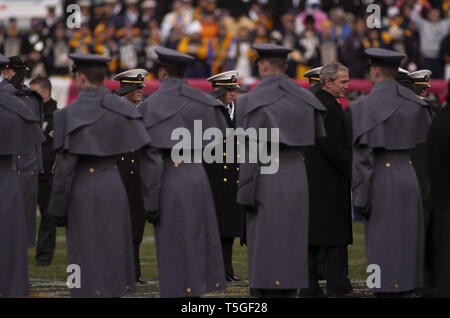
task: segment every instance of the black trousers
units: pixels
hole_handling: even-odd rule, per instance
[[[323,247],[326,253],[326,268],[327,294],[328,296],[341,295],[349,292],[353,290],[350,282],[348,279],[348,255],[347,246],[328,246]],[[304,296],[315,297],[320,296],[323,292],[319,284],[318,271],[318,257],[320,256],[321,246],[309,246],[309,289],[301,289],[300,294]]]
[[[56,239],[56,225],[53,217],[49,216],[48,212],[48,208],[50,199],[51,191],[51,181],[39,181],[38,186],[38,204],[41,216],[35,257],[38,263],[43,263],[50,264],[53,258],[55,249]]]
[[[140,259],[139,255],[140,243],[133,241],[133,252],[134,256],[135,272],[135,280],[136,282],[140,280],[141,278],[141,270]]]
[[[234,272],[232,264],[232,247],[234,242],[234,238],[226,237],[221,237],[221,241],[222,251],[225,269],[225,273],[226,277],[230,276],[232,277],[234,276]]]

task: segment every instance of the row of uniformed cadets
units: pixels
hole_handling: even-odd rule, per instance
[[[227,200],[224,184],[230,184],[224,174],[229,168],[173,162],[169,154],[176,142],[169,138],[174,128],[185,127],[193,133],[193,119],[202,119],[203,128],[216,127],[224,130],[235,122],[235,127],[280,128],[279,172],[272,175],[260,174],[260,164],[240,164],[238,190],[229,189],[231,201],[237,191],[237,201],[246,211],[245,240],[248,247],[249,277],[251,292],[255,296],[295,297],[298,288],[307,289],[311,284],[308,262],[309,194],[304,152],[305,146],[314,146],[317,138],[326,138],[327,128],[322,116],[327,109],[312,94],[296,85],[283,73],[289,49],[267,44],[255,44],[259,57],[257,64],[262,82],[235,104],[228,91],[221,88],[235,86],[236,74],[232,74],[231,81],[216,78],[214,98],[190,87],[182,78],[191,57],[166,48],[158,48],[158,78],[161,82],[161,88],[136,108],[101,87],[108,60],[97,56],[73,54],[75,79],[80,92],[78,99],[64,109],[55,113],[55,131],[54,148],[58,152],[55,170],[50,213],[56,216],[59,225],[67,225],[67,250],[69,263],[81,265],[82,288],[71,290],[71,295],[77,297],[116,297],[134,290],[136,275],[133,264],[133,247],[129,214],[131,195],[121,181],[134,174],[134,169],[125,168],[121,180],[117,161],[134,152],[139,160],[139,179],[134,182],[143,188],[141,209],[149,221],[154,223],[161,297],[197,296],[225,287],[225,270],[229,279],[236,279],[232,269],[224,267],[224,260],[231,263],[232,237],[243,235],[241,225],[234,230],[227,230],[220,220],[219,210]],[[423,219],[420,188],[408,152],[425,141],[430,119],[428,105],[394,81],[402,55],[388,50],[370,49],[365,51],[371,61],[371,79],[374,84],[373,93],[352,105],[352,171],[353,205],[365,218],[367,264],[377,264],[382,268],[381,288],[372,290],[379,295],[405,295],[423,286]],[[27,293],[25,286],[14,294],[7,289],[19,285],[10,279],[26,280],[26,265],[7,280],[0,280],[4,296],[21,296]],[[436,272],[436,285],[447,286],[444,267],[440,265],[441,272]],[[143,238],[141,233],[132,238],[136,244]],[[19,243],[26,236],[16,231]],[[222,186],[209,181],[223,179]],[[243,218],[237,213],[238,223],[243,224]],[[23,200],[15,200],[17,210]],[[200,150],[193,147],[187,150],[193,153]],[[446,290],[441,286],[438,290],[442,295]],[[135,81],[132,76],[124,81]]]

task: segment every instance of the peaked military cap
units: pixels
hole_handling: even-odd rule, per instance
[[[404,74],[408,75],[410,72],[400,67],[398,69],[398,74]]]
[[[191,63],[194,59],[192,56],[185,54],[175,50],[159,46],[155,48],[155,53],[156,53],[158,57],[157,64],[163,65],[172,64],[187,64]]]
[[[4,65],[9,63],[9,59],[8,58],[1,54],[0,55],[0,65]]]
[[[239,72],[235,71],[236,70],[232,70],[230,71],[224,72],[211,77],[206,80],[210,82],[211,82],[213,87],[221,87],[225,88],[229,90],[235,89],[239,89],[240,87],[238,83]]]
[[[74,62],[72,70],[74,73],[78,70],[80,66],[88,67],[99,66],[103,66],[107,67],[107,64],[112,60],[98,55],[89,54],[71,53],[73,54],[69,54],[69,58],[71,58]]]
[[[273,44],[265,43],[256,43],[251,47],[257,51],[258,55],[256,62],[260,59],[263,58],[287,58],[288,54],[292,52],[293,50],[282,46]]]
[[[393,67],[397,69],[399,66],[401,61],[405,56],[404,54],[394,51],[385,49],[377,48],[366,48],[365,53],[369,59],[369,65],[372,66]]]
[[[409,75],[409,72],[408,71],[404,69],[399,67],[397,71],[397,75],[395,77],[395,81],[396,81],[401,85],[410,89],[414,91],[414,84],[412,80],[408,75]]]
[[[429,83],[430,78],[432,74],[433,73],[429,70],[423,69],[425,70],[420,70],[410,73],[409,72],[409,76],[413,81],[415,86],[420,87],[431,87],[431,85]]]
[[[323,66],[319,67],[318,67],[304,73],[303,76],[311,81],[311,80],[316,81],[320,81],[320,71],[322,70]]]
[[[6,63],[0,62],[0,65],[1,63],[3,68],[4,68],[16,70],[22,68],[26,68],[24,69],[29,70],[28,65],[28,59],[26,56],[22,55],[15,55],[17,56],[12,56],[6,59],[9,61],[5,62]]]
[[[120,88],[117,92],[118,95],[123,96],[137,89],[145,87],[144,81],[149,72],[143,69],[133,69],[121,73],[115,76],[113,79],[120,82]]]

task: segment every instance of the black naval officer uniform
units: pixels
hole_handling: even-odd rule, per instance
[[[222,253],[224,259],[225,273],[227,281],[241,280],[235,275],[232,264],[232,248],[235,237],[241,237],[241,245],[245,242],[244,231],[245,233],[245,215],[237,203],[237,192],[239,180],[239,165],[237,162],[237,138],[234,138],[234,158],[229,158],[227,163],[227,152],[226,148],[227,142],[226,136],[223,141],[224,150],[223,159],[223,163],[204,164],[209,180],[214,199],[216,210],[220,236],[221,236]],[[213,87],[218,87],[217,83],[221,84],[223,88],[210,94],[217,98],[224,95],[228,89],[236,89],[240,87],[237,84],[237,77],[226,80],[213,81]],[[225,105],[221,110],[228,128],[235,128],[234,120],[235,104],[233,101],[230,105]]]
[[[130,208],[131,225],[132,227],[133,249],[135,272],[135,278],[136,282],[144,282],[141,277],[141,269],[139,253],[140,248],[143,238],[146,218],[141,189],[141,181],[139,152],[130,152],[119,155],[117,159],[117,164],[127,195]],[[124,96],[136,89],[144,87],[144,79],[146,74],[140,73],[136,76],[130,77],[128,74],[133,71],[142,71],[140,70],[130,70],[117,75],[114,79],[120,81],[120,89],[116,93],[121,96]],[[135,106],[130,104],[130,108]],[[147,73],[144,69],[143,72]]]

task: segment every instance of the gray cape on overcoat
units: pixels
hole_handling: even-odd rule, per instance
[[[41,144],[44,140],[39,125],[39,121],[20,99],[7,93],[1,92],[0,97],[0,221],[0,297],[18,297],[27,296],[29,287],[26,219],[23,198],[15,159],[17,154]]]
[[[103,87],[99,88],[87,87],[82,90],[76,100],[65,108],[54,113],[54,148],[57,153],[51,199],[49,207],[49,214],[59,217],[67,217],[67,244],[68,264],[77,264],[81,271],[81,288],[71,288],[71,297],[119,297],[134,290],[134,264],[129,207],[126,193],[116,163],[116,158],[119,154],[138,150],[149,143],[149,138],[142,123],[141,114],[127,103]]]
[[[410,150],[425,141],[431,118],[426,103],[419,99],[413,92],[393,81],[383,81],[375,85],[369,95],[356,101],[351,108],[353,131],[353,158],[352,185],[354,206],[361,207],[370,206],[370,217],[365,222],[365,243],[367,264],[380,266],[381,284],[371,291],[376,292],[398,292],[414,290],[423,286],[424,254],[424,225],[421,193],[416,174],[410,158]]]
[[[189,86],[183,79],[170,78],[163,81],[159,90],[146,99],[138,108],[144,116],[143,120],[151,139],[151,147],[142,158],[141,167],[142,182],[145,184],[144,205],[147,211],[159,211],[160,216],[154,227],[156,244],[161,297],[175,297],[200,296],[206,293],[225,288],[225,276],[217,221],[213,199],[207,175],[201,162],[183,163],[175,163],[171,157],[171,149],[178,142],[170,139],[175,128],[186,128],[194,137],[194,120],[201,120],[203,129],[216,127],[222,130],[226,125],[219,107],[224,107],[211,96]],[[183,150],[190,153],[202,150],[203,143],[201,142]]]
[[[322,116],[326,109],[311,92],[297,85],[285,75],[270,75],[264,77],[258,86],[238,100],[236,104],[236,126],[245,129],[252,128],[279,128],[279,134],[279,149],[279,157],[274,159],[279,165],[279,170],[273,174],[261,174],[261,164],[248,162],[240,164],[238,203],[247,206],[252,212],[247,212],[247,229],[248,263],[250,288],[279,289],[307,288],[309,284],[308,279],[308,228],[309,206],[307,177],[301,147],[314,144],[317,137],[326,136]],[[259,138],[260,142],[277,141],[271,138]],[[246,157],[248,147],[245,143]]]

